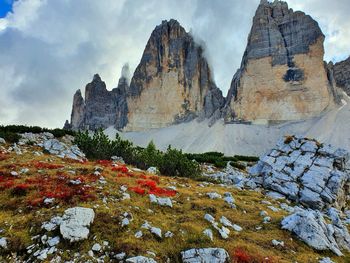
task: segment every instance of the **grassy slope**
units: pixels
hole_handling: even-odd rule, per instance
[[[317,257],[330,256],[337,262],[345,262],[349,254],[342,258],[334,257],[332,253],[314,251],[303,243],[294,238],[289,232],[280,230],[280,221],[287,213],[283,211],[273,212],[260,202],[266,199],[262,194],[252,191],[232,189],[228,189],[218,185],[210,184],[204,187],[200,187],[200,182],[184,178],[173,178],[160,176],[160,187],[175,185],[178,192],[174,199],[174,208],[160,207],[149,202],[148,194],[143,196],[129,191],[132,200],[118,200],[121,196],[119,189],[121,185],[136,186],[140,177],[151,177],[146,172],[132,172],[133,177],[118,177],[119,172],[112,171],[110,166],[104,168],[102,175],[108,180],[106,185],[91,181],[85,183],[96,188],[92,191],[97,199],[84,201],[75,198],[69,203],[55,199],[57,204],[46,207],[40,207],[28,208],[28,202],[32,199],[37,198],[39,194],[38,189],[32,189],[22,196],[13,196],[10,189],[1,189],[0,194],[0,229],[4,229],[5,233],[0,235],[8,237],[11,242],[12,251],[19,251],[32,244],[31,237],[40,234],[44,234],[40,227],[43,221],[50,219],[54,215],[61,215],[66,208],[77,206],[92,207],[97,215],[90,231],[89,239],[72,245],[62,241],[58,247],[66,252],[61,255],[64,259],[69,259],[76,251],[86,255],[94,243],[106,241],[110,242],[110,251],[125,252],[130,255],[146,255],[146,251],[152,251],[156,253],[158,262],[165,262],[166,257],[171,257],[172,262],[176,262],[180,251],[190,248],[201,247],[224,247],[232,256],[237,247],[241,247],[254,258],[259,258],[261,262],[266,256],[270,259],[263,262],[318,262]],[[7,175],[12,168],[18,171],[23,167],[27,167],[31,170],[25,175],[19,176],[18,183],[38,175],[38,169],[33,165],[33,161],[41,161],[65,165],[60,169],[43,169],[48,179],[54,178],[58,171],[73,179],[79,176],[89,179],[94,171],[94,166],[101,166],[94,162],[80,163],[70,162],[50,155],[36,156],[31,153],[36,148],[28,145],[28,153],[18,156],[13,153],[4,155],[0,160],[0,170]],[[203,219],[205,213],[210,213],[218,220],[223,215],[235,223],[243,227],[243,231],[238,234],[232,230],[228,240],[222,240],[215,230],[213,243],[202,235],[202,231],[211,225]],[[176,235],[172,238],[164,238],[160,241],[143,229],[144,236],[138,240],[134,236],[146,219],[154,226],[160,227],[164,233],[169,230]],[[228,191],[232,193],[236,201],[237,209],[230,209],[222,199],[210,200],[205,194],[214,191],[222,194]],[[120,215],[125,212],[133,214],[133,220],[129,226],[121,229],[120,222]],[[273,221],[269,224],[262,224],[262,218],[259,214],[261,210],[267,210]],[[272,246],[272,239],[282,240],[286,243],[284,248],[277,248]],[[8,261],[4,251],[0,251],[0,261]],[[106,195],[108,199],[106,205],[102,200]],[[69,174],[69,170],[77,171],[75,175]],[[278,208],[277,201],[269,200]],[[261,230],[254,229],[258,225],[263,226]],[[82,262],[87,260],[82,258]]]

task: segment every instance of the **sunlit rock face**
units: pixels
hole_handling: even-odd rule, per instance
[[[220,116],[220,110],[224,104],[224,99],[221,92],[216,86],[213,80],[211,72],[207,62],[203,55],[203,50],[176,20],[164,21],[154,29],[144,51],[141,61],[136,69],[131,81],[128,99],[128,123],[125,130],[140,130],[164,127],[176,123],[188,121],[198,117],[201,119],[208,118],[215,118]]]
[[[280,1],[270,2],[262,0],[253,19],[253,24],[248,39],[248,43],[242,60],[241,67],[234,75],[228,95],[225,115],[226,121],[237,119],[259,122],[297,120],[311,117],[317,115],[334,106],[333,88],[330,84],[327,75],[327,71],[323,60],[324,52],[323,44],[324,36],[315,20],[302,12],[289,9],[287,3]]]

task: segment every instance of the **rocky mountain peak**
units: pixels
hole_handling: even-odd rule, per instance
[[[255,14],[246,49],[242,59],[241,67],[236,73],[233,78],[227,100],[226,109],[229,108],[226,120],[239,119],[260,122],[298,120],[311,117],[317,115],[333,106],[334,100],[332,88],[327,77],[327,73],[323,60],[324,50],[323,46],[324,36],[316,21],[309,16],[302,12],[289,9],[288,4],[282,1],[275,1],[271,3],[267,1],[261,1]]]
[[[134,73],[130,86],[128,102],[128,123],[127,130],[140,130],[154,128],[164,127],[174,123],[182,122],[191,120],[197,117],[204,118],[211,118],[223,106],[224,100],[220,91],[216,86],[213,80],[207,61],[203,55],[203,50],[201,46],[196,43],[191,35],[175,20],[171,19],[170,21],[164,21],[154,29],[147,43],[140,63]]]

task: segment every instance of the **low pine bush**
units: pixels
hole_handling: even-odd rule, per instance
[[[190,177],[195,177],[200,175],[200,171],[198,163],[189,159],[181,150],[174,149],[170,147],[164,153],[156,149],[155,144],[151,141],[146,148],[136,147],[129,141],[121,139],[121,137],[117,134],[115,140],[110,140],[107,135],[104,134],[102,130],[97,130],[92,136],[86,131],[77,133],[74,143],[82,150],[89,159],[109,160],[113,156],[119,156],[123,158],[126,163],[133,165],[141,169],[146,169],[151,166],[154,166],[158,168],[162,174],[171,176]]]

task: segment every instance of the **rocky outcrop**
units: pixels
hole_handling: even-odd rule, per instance
[[[70,128],[75,130],[82,129],[86,129],[95,130],[99,128],[106,128],[113,125],[117,129],[123,128],[127,122],[127,113],[128,111],[126,98],[128,89],[128,81],[126,77],[122,75],[122,76],[119,80],[118,87],[111,91],[107,91],[105,82],[103,82],[97,73],[93,78],[92,82],[86,85],[85,92],[85,101],[79,89],[75,94],[73,100],[73,105],[71,117],[71,122],[65,124],[65,128]],[[125,71],[125,66],[122,70]]]
[[[334,64],[333,69],[333,75],[337,86],[341,88],[350,96],[350,57],[345,60]]]
[[[220,109],[224,103],[224,99],[221,92],[216,86],[213,80],[211,72],[207,62],[203,55],[203,48],[196,43],[191,35],[175,20],[165,21],[154,29],[144,51],[140,64],[136,68],[134,75],[131,81],[128,100],[128,124],[125,130],[140,130],[164,127],[172,124],[191,120],[197,117],[204,118],[209,118],[215,116],[220,116]]]
[[[348,168],[349,154],[346,150],[336,149],[329,145],[324,145],[314,140],[293,136],[289,136],[279,142],[276,147],[260,159],[258,163],[250,169],[250,173],[255,183],[262,186],[263,188],[277,192],[291,200],[313,209],[324,209],[332,206],[340,209],[344,208],[348,200],[348,196],[350,192],[350,176]]]
[[[317,250],[330,250],[339,256],[343,256],[341,249],[350,251],[350,236],[348,231],[341,221],[338,213],[335,209],[331,209],[328,213],[332,223],[327,223],[322,213],[318,211],[298,209],[297,212],[287,217],[281,222],[282,228],[291,231],[300,239],[310,246]]]
[[[240,69],[234,75],[228,95],[226,107],[226,121],[234,119],[260,122],[298,120],[314,116],[333,106],[334,100],[331,86],[327,77],[327,73],[323,60],[324,50],[323,46],[324,36],[315,20],[302,12],[289,9],[287,3],[280,1],[270,3],[266,0],[262,0],[256,12],[248,39],[248,43],[242,61]]]

